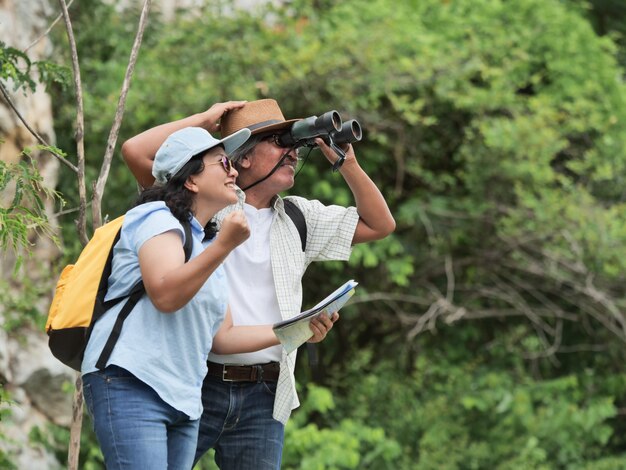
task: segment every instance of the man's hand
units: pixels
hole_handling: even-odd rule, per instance
[[[333,164],[340,158],[334,150],[328,145],[324,141],[324,140],[318,137],[314,140],[330,163]],[[353,148],[351,144],[342,144],[338,146],[343,150],[346,155],[345,159],[344,164],[348,163],[351,161],[356,163],[356,157]]]
[[[316,343],[320,342],[325,338],[327,334],[332,328],[334,324],[339,318],[339,314],[335,312],[329,317],[324,314],[319,315],[313,319],[310,323],[310,327],[313,332],[313,336],[307,341],[310,343]]]

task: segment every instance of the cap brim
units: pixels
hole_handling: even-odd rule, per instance
[[[225,151],[228,156],[247,141],[251,135],[251,130],[244,128],[234,133],[223,139],[219,142],[224,146]]]

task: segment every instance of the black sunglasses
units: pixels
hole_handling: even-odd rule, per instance
[[[272,134],[263,138],[262,140],[270,141],[271,142],[275,145],[280,148],[290,148],[290,146],[286,146],[281,144],[279,139],[282,134]]]

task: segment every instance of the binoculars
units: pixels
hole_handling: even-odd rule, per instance
[[[319,136],[338,154],[339,158],[333,166],[334,171],[338,170],[341,166],[345,158],[345,152],[338,146],[342,144],[355,142],[361,140],[362,136],[362,130],[358,121],[354,119],[343,122],[338,112],[334,110],[325,113],[320,116],[311,116],[295,122],[287,132],[280,134],[277,138],[278,143],[283,147],[316,147],[314,139]]]

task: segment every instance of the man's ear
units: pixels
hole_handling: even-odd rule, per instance
[[[238,168],[245,169],[246,169],[250,168],[251,164],[251,162],[248,156],[244,156],[239,160],[237,164]]]

